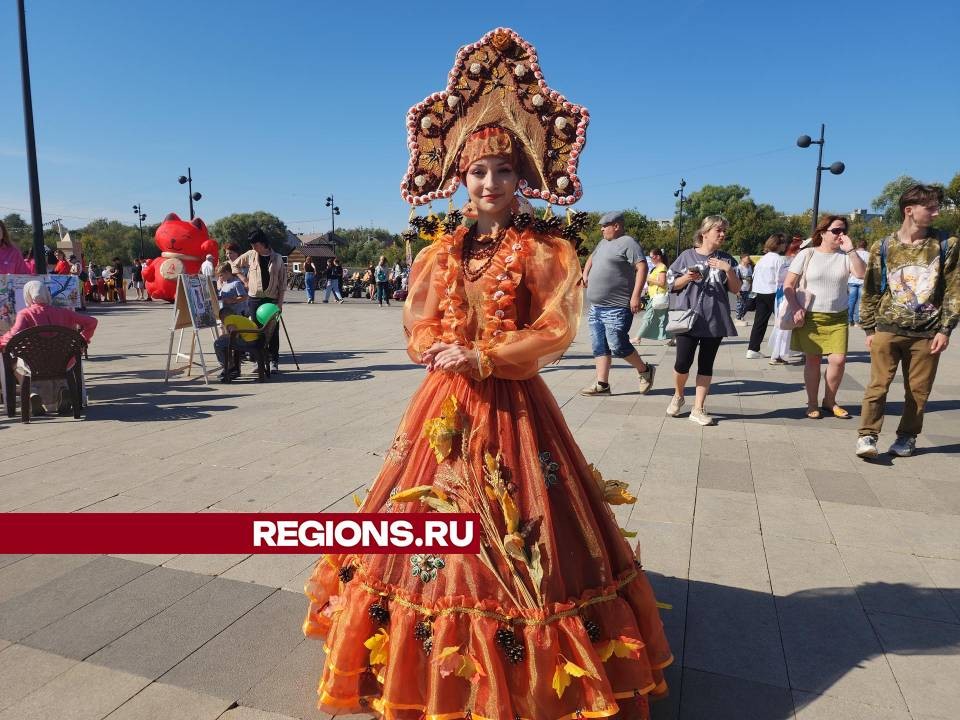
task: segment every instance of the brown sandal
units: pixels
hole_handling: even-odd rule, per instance
[[[819,408],[814,407],[812,408],[808,408],[806,412],[806,417],[809,419],[813,419],[817,420],[822,418],[822,414]]]

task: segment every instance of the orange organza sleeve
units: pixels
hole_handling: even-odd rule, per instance
[[[403,318],[403,326],[408,339],[408,354],[413,361],[419,363],[421,354],[439,340],[441,335],[441,313],[439,309],[439,295],[436,288],[438,284],[442,285],[442,276],[443,270],[438,259],[447,252],[442,244],[437,242],[425,248],[417,255],[411,268],[408,280],[408,295],[404,305]]]
[[[527,325],[523,326],[523,318],[518,318],[519,329],[507,332],[486,346],[477,346],[490,366],[494,377],[517,380],[533,377],[544,366],[560,358],[576,336],[582,309],[581,267],[573,244],[562,238],[540,236],[529,240],[529,253],[525,260],[522,283],[530,293],[530,311]]]

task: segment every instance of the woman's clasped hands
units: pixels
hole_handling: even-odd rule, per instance
[[[458,344],[437,342],[421,355],[421,363],[425,365],[428,371],[438,370],[451,372],[468,373],[476,371],[479,367],[477,351]]]

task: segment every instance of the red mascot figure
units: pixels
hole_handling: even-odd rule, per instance
[[[199,218],[189,221],[182,221],[175,213],[169,213],[156,231],[155,241],[161,252],[161,257],[150,260],[143,272],[143,277],[147,291],[152,298],[165,300],[172,303],[175,299],[177,278],[181,274],[198,274],[206,255],[210,254],[215,258],[219,257],[217,243],[209,238],[206,224]]]

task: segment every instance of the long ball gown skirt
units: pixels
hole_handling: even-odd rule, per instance
[[[399,720],[626,718],[649,718],[648,696],[666,693],[662,671],[672,660],[652,590],[609,505],[633,500],[624,483],[606,480],[584,459],[551,392],[536,371],[559,357],[575,335],[582,301],[576,253],[566,240],[511,230],[483,279],[468,283],[459,272],[462,229],[425,250],[415,264],[404,318],[413,358],[438,340],[468,339],[483,355],[488,377],[436,371],[429,374],[410,402],[384,465],[359,512],[479,512],[483,547],[478,555],[328,555],[319,560],[305,590],[311,602],[303,628],[306,635],[325,639],[325,663],[318,690],[320,708],[331,713],[363,712]]]

